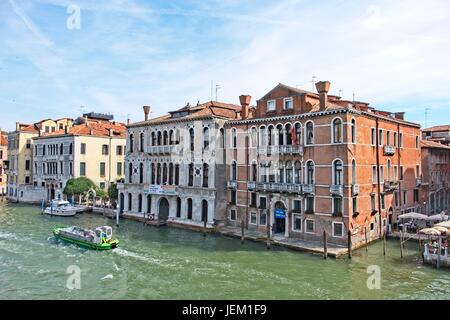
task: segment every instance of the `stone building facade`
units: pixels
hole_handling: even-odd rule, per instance
[[[363,244],[366,231],[369,240],[375,239],[395,226],[397,216],[403,212],[416,210],[419,206],[419,189],[421,173],[420,142],[420,126],[404,120],[403,113],[392,113],[375,110],[366,103],[343,100],[339,97],[328,95],[330,82],[320,82],[316,85],[319,95],[280,84],[259,100],[256,107],[250,108],[250,96],[241,96],[242,108],[241,119],[226,123],[226,152],[228,187],[228,224],[238,226],[243,220],[247,228],[267,232],[267,228],[275,236],[321,241],[325,232],[330,243],[347,245],[349,236],[353,248]]]
[[[241,106],[214,101],[185,107],[158,118],[148,119],[149,107],[144,107],[146,120],[128,125],[127,135],[126,179],[119,187],[119,198],[120,212],[140,216],[152,215],[157,219],[168,224],[194,228],[204,227],[205,223],[208,229],[226,221],[226,187],[224,150],[223,146],[225,121],[236,118]]]
[[[8,146],[7,133],[0,130],[0,194],[1,196],[6,195],[7,191],[7,179],[6,170],[8,162]]]
[[[124,124],[112,121],[110,116],[87,114],[75,121],[73,126],[42,134],[33,138],[33,190],[43,189],[45,200],[63,199],[63,191],[68,180],[84,176],[90,179],[100,188],[106,191],[111,183],[122,179],[124,175],[124,163],[126,143],[125,136],[126,128]]]

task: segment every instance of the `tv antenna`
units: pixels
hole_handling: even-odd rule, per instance
[[[221,87],[220,85],[216,85],[215,88],[215,98],[216,100],[214,101],[218,101],[218,92],[221,88]]]

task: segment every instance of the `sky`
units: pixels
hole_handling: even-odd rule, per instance
[[[211,83],[213,83],[212,98],[216,100],[216,84],[218,100],[238,104],[240,94],[251,94],[253,104],[279,83],[312,91],[312,81],[327,80],[331,82],[331,94],[367,102],[373,107],[392,112],[405,111],[407,120],[430,126],[450,123],[450,0],[382,0],[378,1],[338,0],[280,0],[276,1],[258,0],[149,1],[139,0],[1,0],[0,5],[0,129],[13,131],[16,122],[33,123],[45,118],[75,117],[90,111],[114,114],[116,121],[143,121],[142,105],[151,105],[153,117],[192,103],[211,101]]]

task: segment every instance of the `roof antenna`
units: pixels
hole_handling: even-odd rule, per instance
[[[355,92],[353,92],[353,104],[355,101]]]
[[[215,94],[217,95],[215,96],[216,100],[214,101],[218,101],[218,90],[222,89],[221,88],[221,86],[220,85],[216,85]]]
[[[211,97],[211,103],[213,100],[213,80],[211,80],[211,94],[210,99]]]
[[[312,76],[312,91],[314,94],[315,90],[315,79],[317,79],[317,76]]]
[[[340,88],[338,92],[340,92],[338,94],[340,95],[338,96],[342,98],[342,94],[343,90],[341,89]]]

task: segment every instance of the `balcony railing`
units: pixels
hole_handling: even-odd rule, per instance
[[[338,196],[343,196],[343,185],[331,185],[330,187],[330,191],[331,195]]]
[[[302,185],[302,190],[304,194],[311,194],[315,193],[315,188],[314,184],[306,184]]]
[[[232,189],[236,189],[237,187],[237,181],[233,180],[232,181],[228,181],[227,185],[228,187],[228,188]]]
[[[293,184],[273,183],[257,183],[256,185],[256,189],[260,191],[273,192],[286,192],[302,194],[302,185],[298,184]]]
[[[247,188],[252,190],[256,189],[256,182],[252,181],[249,181],[247,184]]]
[[[384,184],[384,191],[387,192],[395,191],[399,190],[399,182],[397,181],[385,181]]]
[[[384,147],[384,155],[386,155],[390,156],[395,154],[395,148],[394,146],[386,145]]]
[[[353,184],[352,187],[352,192],[353,196],[355,196],[359,194],[359,189],[360,189],[358,184]]]
[[[272,146],[262,146],[257,148],[257,154],[260,155],[273,155],[284,154],[299,155],[303,155],[303,146],[299,145],[283,145],[279,146],[275,145],[270,145]]]
[[[152,146],[148,147],[148,153],[154,155],[164,155],[171,154],[175,152],[176,152],[176,145],[167,145],[163,146]]]

